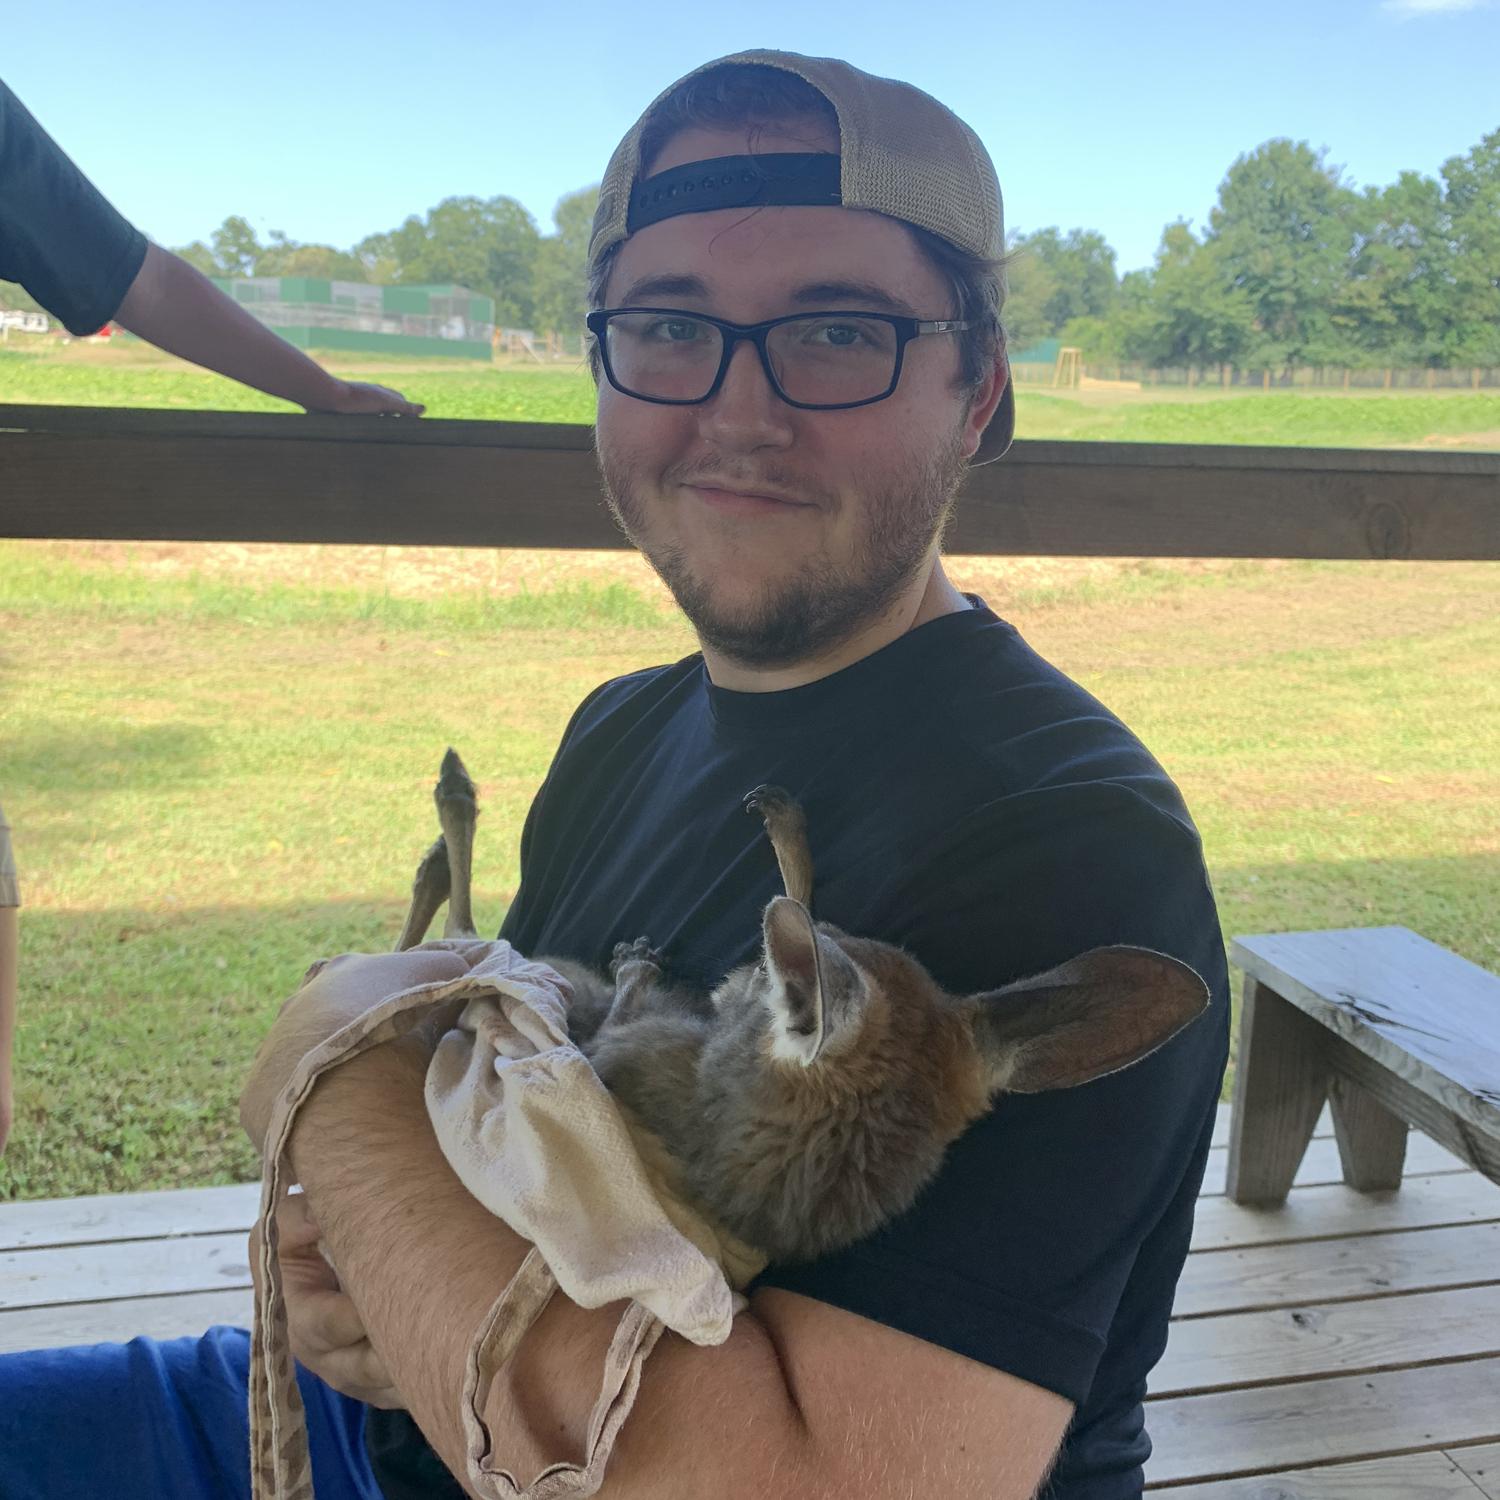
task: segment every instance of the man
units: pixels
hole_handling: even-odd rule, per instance
[[[160,348],[312,412],[420,415],[423,408],[384,386],[339,380],[247,312],[183,259],[147,241],[91,184],[0,80],[0,281],[16,281],[75,335],[90,335],[111,320]]]
[[[926,95],[832,61],[758,51],[705,66],[659,97],[610,162],[591,248],[591,327],[599,343],[598,455],[610,504],[695,625],[702,655],[602,685],[576,711],[524,829],[521,886],[502,933],[523,952],[603,963],[617,940],[649,934],[676,978],[707,985],[753,953],[777,870],[739,796],[761,780],[784,784],[806,807],[817,865],[817,914],[846,930],[903,943],[952,991],[992,988],[1108,942],[1133,942],[1181,957],[1210,981],[1212,1009],[1141,1065],[1069,1092],[1008,1098],[955,1145],[938,1178],[909,1212],[864,1243],[814,1264],[769,1267],[722,1347],[662,1339],[615,1448],[604,1493],[612,1497],[951,1496],[1117,1500],[1142,1489],[1144,1376],[1160,1354],[1202,1173],[1228,1044],[1224,953],[1195,831],[1168,777],[1109,711],[1031,652],[1013,629],[946,580],[938,536],[968,463],[1003,453],[1013,421],[998,315],[999,195],[987,154],[968,128]],[[458,1396],[469,1339],[527,1247],[465,1194],[434,1144],[421,1099],[426,1054],[408,1043],[383,1046],[318,1083],[291,1147],[306,1196],[286,1221],[282,1247],[298,1355],[336,1388],[374,1403],[361,1434],[370,1469],[344,1450],[358,1423],[312,1399],[319,1493],[362,1495],[367,1472],[387,1500],[465,1494]],[[520,1478],[579,1450],[617,1308],[588,1312],[554,1298],[486,1406],[498,1454]],[[434,950],[334,961],[293,1002],[329,1029],[391,992],[464,972],[462,954]],[[246,1122],[257,1132],[298,1048],[269,1047],[246,1094]],[[243,1335],[215,1343],[216,1358],[243,1360]]]

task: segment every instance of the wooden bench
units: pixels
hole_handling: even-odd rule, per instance
[[[1366,1193],[1400,1186],[1410,1126],[1416,1126],[1473,1168],[1500,1184],[1500,978],[1401,926],[1244,936],[1231,944],[1231,959],[1246,974],[1226,1186],[1232,1202],[1270,1206],[1285,1201],[1326,1100],[1330,1107],[1345,1182]]]

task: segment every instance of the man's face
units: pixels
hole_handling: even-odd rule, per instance
[[[607,497],[631,538],[665,580],[706,645],[745,665],[773,666],[808,659],[838,645],[891,606],[932,556],[938,531],[993,402],[981,400],[969,416],[956,382],[961,363],[956,335],[927,335],[908,343],[898,388],[887,400],[852,409],[804,410],[787,405],[772,391],[753,345],[741,340],[717,395],[697,406],[661,406],[623,395],[600,380],[596,442]],[[725,209],[682,215],[648,226],[623,242],[610,276],[605,305],[676,307],[745,324],[810,310],[895,312],[930,319],[956,316],[953,289],[925,260],[906,226],[880,215],[838,207]],[[836,142],[804,133],[758,132],[752,146],[745,133],[694,129],[675,136],[649,170],[749,152],[836,150]]]

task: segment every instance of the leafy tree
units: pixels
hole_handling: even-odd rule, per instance
[[[1339,362],[1355,365],[1424,364],[1440,356],[1453,303],[1452,252],[1442,191],[1438,182],[1407,171],[1392,186],[1365,190],[1360,246],[1330,314],[1341,341]]]
[[[1450,158],[1442,167],[1452,243],[1452,281],[1454,315],[1447,333],[1445,353],[1457,364],[1500,364],[1500,129],[1486,135],[1467,155]]]
[[[1140,320],[1136,336],[1146,345],[1143,357],[1156,366],[1200,366],[1240,362],[1253,347],[1256,335],[1254,309],[1248,295],[1228,271],[1219,244],[1199,242],[1187,223],[1179,220],[1164,231],[1150,283],[1149,316]]]
[[[497,323],[507,326],[531,326],[534,309],[533,281],[540,238],[533,218],[519,202],[505,195],[486,199],[471,196],[446,198],[423,217],[410,216],[397,229],[362,240],[354,252],[370,273],[386,266],[394,268],[393,281],[400,283],[455,283],[495,298]]]
[[[233,215],[226,218],[221,226],[211,236],[212,253],[220,275],[235,277],[255,276],[257,263],[264,252],[252,227],[243,217]]]
[[[562,196],[552,213],[557,231],[539,242],[534,285],[535,318],[539,329],[575,336],[582,332],[587,305],[587,251],[599,190],[597,185]]]
[[[1342,180],[1341,172],[1306,144],[1278,138],[1235,160],[1221,186],[1206,239],[1230,284],[1246,296],[1254,312],[1254,337],[1242,352],[1248,363],[1279,367],[1332,362],[1342,341],[1331,317],[1357,252],[1361,197]]]
[[[1017,236],[1010,245],[1006,261],[1006,294],[1002,318],[1011,350],[1024,350],[1054,332],[1047,309],[1057,293],[1057,281],[1053,270],[1041,255],[1034,253],[1025,238]]]
[[[271,231],[269,243],[257,258],[255,274],[262,276],[307,277],[359,282],[367,280],[367,269],[363,261],[351,251],[342,251],[330,246],[317,244],[301,244],[291,240],[282,231]]]
[[[1013,258],[1008,271],[1009,288],[1006,305],[1006,325],[1012,345],[1018,348],[1059,333],[1071,319],[1107,317],[1117,292],[1115,253],[1099,232],[1075,228],[1064,237],[1055,226],[1011,238],[1009,253]]]

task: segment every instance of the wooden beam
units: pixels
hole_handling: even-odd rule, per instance
[[[613,548],[627,545],[601,500],[589,426],[0,405],[0,536],[31,537]],[[1453,559],[1500,559],[1500,454],[1021,441],[1002,462],[972,471],[947,541],[950,552],[981,554]]]

